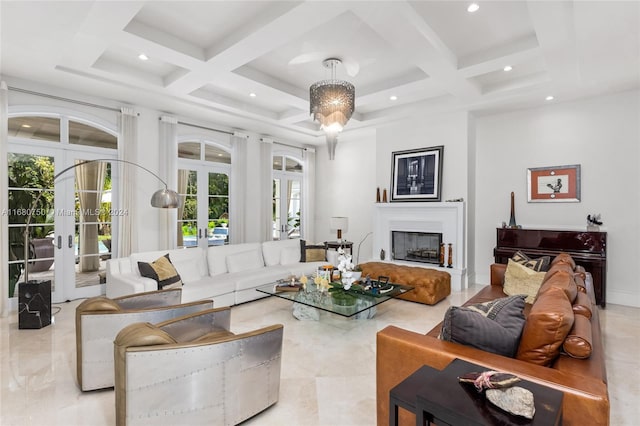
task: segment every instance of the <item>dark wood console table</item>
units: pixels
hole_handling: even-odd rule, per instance
[[[606,303],[606,272],[607,268],[606,255],[606,244],[607,232],[601,232],[547,230],[497,228],[497,242],[494,251],[495,262],[506,264],[516,251],[520,251],[534,258],[548,255],[553,257],[561,252],[566,252],[570,254],[577,264],[582,266],[592,275],[596,301],[600,306],[605,307]]]

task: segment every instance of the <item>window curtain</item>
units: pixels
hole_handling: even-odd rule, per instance
[[[301,232],[301,237],[309,241],[315,241],[315,219],[314,215],[315,209],[315,198],[316,157],[315,150],[311,148],[307,148],[303,153],[304,165],[304,173],[305,173],[302,203]]]
[[[230,197],[229,206],[230,214],[229,233],[230,243],[235,244],[244,243],[246,240],[245,226],[246,220],[245,208],[246,204],[245,199],[247,186],[247,143],[248,135],[237,132],[235,132],[231,138],[232,152],[232,163],[230,181]]]
[[[260,162],[261,168],[260,185],[261,225],[262,241],[273,241],[273,177],[272,173],[273,165],[273,139],[262,138],[260,148]]]
[[[134,167],[122,164],[120,168],[119,193],[119,206],[118,208],[128,212],[128,214],[118,216],[118,236],[116,257],[125,257],[138,250],[138,234],[137,229],[133,221],[136,210],[135,185],[132,185],[136,182],[135,175],[136,171]],[[138,122],[137,115],[133,108],[123,107],[119,116],[119,138],[118,145],[119,159],[132,162],[137,164],[137,130]]]
[[[98,225],[99,217],[97,213],[100,207],[102,191],[107,168],[107,164],[102,162],[83,164],[75,169],[76,182],[80,207],[79,252],[80,257],[79,266],[79,272],[93,272],[99,269]],[[76,160],[76,164],[82,163],[84,160]]]
[[[177,191],[180,196],[180,205],[177,210],[177,220],[180,221],[183,219],[184,209],[186,199],[186,195],[190,170],[180,169],[179,168],[178,173]],[[183,234],[182,229],[182,223],[177,221],[176,243],[178,247],[184,246]]]
[[[177,188],[178,181],[177,172],[178,145],[177,136],[177,118],[168,116],[161,116],[159,126],[160,163],[161,165],[160,173],[170,189]],[[161,209],[161,222],[164,233],[164,238],[161,238],[165,249],[171,249],[176,247],[177,241],[176,233],[171,232],[177,222],[178,214],[181,216],[182,209],[178,212],[174,209]]]
[[[9,241],[8,230],[8,215],[0,215],[0,244],[2,244],[0,248],[0,290],[2,294],[0,298],[1,308],[0,313],[2,317],[6,317],[9,313],[10,305],[9,295],[8,246],[7,241]],[[4,183],[8,182],[8,172],[7,168],[8,156],[7,152],[8,142],[8,87],[4,81],[0,81],[0,182]],[[0,205],[4,206],[8,206],[8,191],[4,190],[0,192]]]

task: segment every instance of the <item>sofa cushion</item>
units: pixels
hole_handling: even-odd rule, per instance
[[[525,254],[520,251],[518,251],[512,256],[511,260],[533,270],[537,272],[542,272],[548,270],[551,262],[550,256],[544,256],[534,259],[530,258]]]
[[[227,262],[226,260],[227,256],[237,253],[253,250],[262,251],[261,243],[244,243],[242,244],[232,244],[217,246],[209,246],[206,252],[206,257],[208,268],[208,272],[211,277],[229,272],[227,266]]]
[[[138,266],[141,276],[154,279],[158,284],[158,290],[163,289],[178,288],[182,286],[181,277],[171,262],[168,252],[167,254],[150,263],[144,262],[138,262]]]
[[[550,366],[560,352],[560,348],[573,325],[574,317],[571,304],[563,290],[555,287],[550,287],[548,290],[538,296],[527,317],[517,353],[515,358],[531,363],[544,366]]]
[[[577,295],[572,307],[574,314],[585,316],[587,319],[591,319],[592,315],[592,305],[588,295],[585,293],[578,291]]]
[[[326,261],[326,249],[324,245],[307,245],[305,240],[300,240],[300,249],[301,253],[300,260],[302,262],[309,262]]]
[[[301,255],[299,247],[286,247],[281,250],[279,264],[282,265],[289,265],[299,263]]]
[[[261,251],[255,250],[250,250],[248,251],[231,254],[226,257],[227,267],[228,272],[231,273],[259,269],[264,267],[264,262]]]
[[[554,264],[564,263],[568,264],[572,269],[572,270],[576,268],[576,264],[572,257],[567,253],[559,253],[551,262],[551,266],[556,265]]]
[[[265,265],[266,267],[281,264],[282,253],[283,251],[292,249],[296,250],[298,258],[296,261],[299,261],[300,255],[300,244],[299,239],[286,239],[282,240],[262,242],[261,247]]]
[[[504,283],[504,293],[508,295],[518,295],[522,294],[526,295],[526,303],[533,303],[545,276],[545,272],[537,272],[533,269],[509,259],[505,274]]]
[[[563,349],[566,354],[574,358],[583,359],[590,358],[592,351],[592,334],[591,323],[589,319],[582,315],[576,315],[574,319],[574,324],[568,335],[565,339],[563,345]]]
[[[572,274],[565,271],[559,271],[550,278],[545,280],[541,286],[536,297],[538,297],[550,288],[556,288],[561,289],[565,293],[568,300],[572,305],[577,295],[578,289]]]
[[[484,303],[459,307],[452,306],[446,312],[442,327],[440,339],[466,345],[490,352],[510,357],[514,356],[518,348],[518,344],[525,320],[523,313],[523,309],[525,305],[525,296],[520,295],[497,299]]]

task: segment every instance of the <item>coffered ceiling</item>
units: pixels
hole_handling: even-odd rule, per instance
[[[308,88],[313,82],[329,77],[329,71],[322,66],[322,60],[333,56],[344,61],[336,75],[356,86],[356,111],[344,132],[376,125],[407,116],[459,110],[485,113],[542,105],[549,94],[558,102],[640,87],[640,1],[478,1],[480,10],[469,14],[465,1],[198,1],[41,1],[0,1],[1,46],[0,71],[3,76],[36,81],[84,93],[217,123],[313,143],[321,133],[309,117]],[[137,57],[143,52],[149,58],[145,62]]]

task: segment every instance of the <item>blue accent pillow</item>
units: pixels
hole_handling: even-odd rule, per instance
[[[496,299],[492,301],[463,307],[450,307],[445,314],[441,332],[439,337],[443,340],[471,346],[476,348],[512,358],[516,355],[525,320],[523,312],[526,295],[515,295],[509,297]]]

